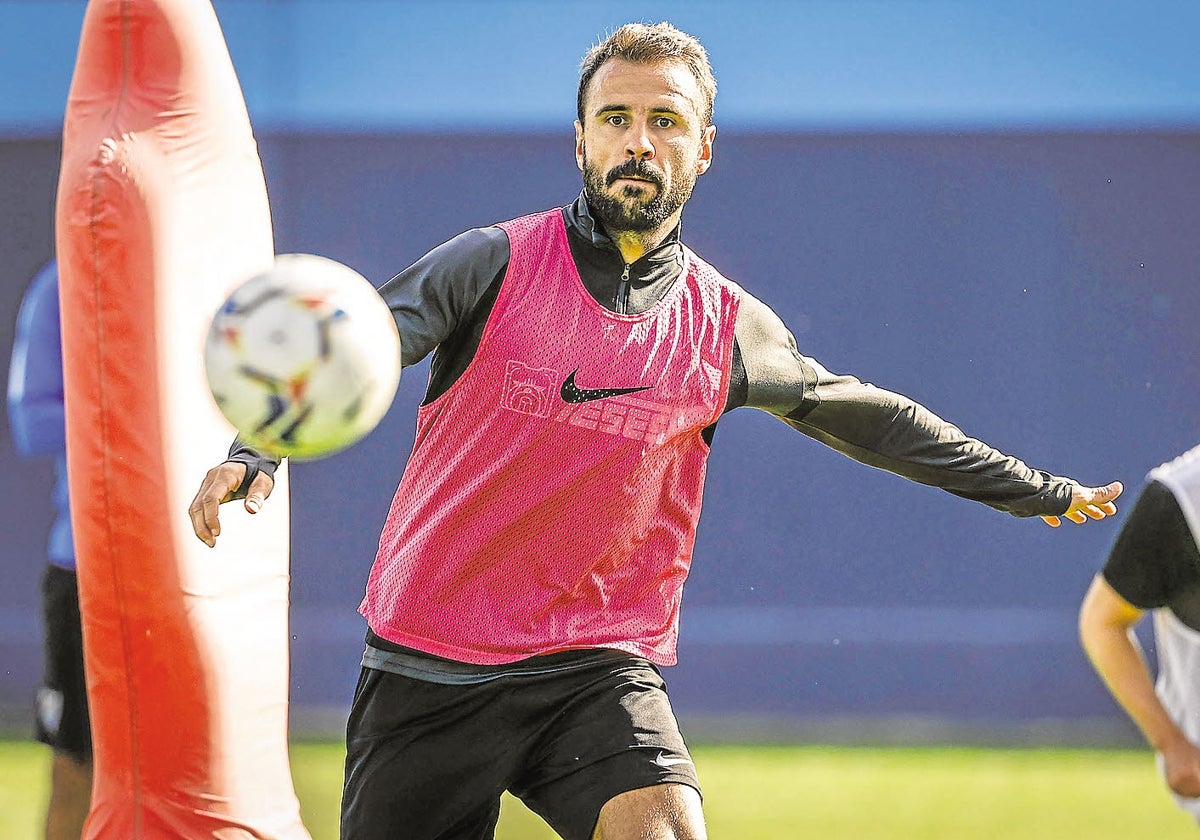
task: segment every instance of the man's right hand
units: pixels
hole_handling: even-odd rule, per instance
[[[247,466],[242,462],[226,461],[209,470],[189,508],[189,514],[196,536],[210,547],[214,547],[220,534],[219,505],[231,499],[240,486],[246,474]],[[255,477],[245,498],[244,507],[250,514],[257,513],[266,499],[273,492],[274,478],[261,470]]]

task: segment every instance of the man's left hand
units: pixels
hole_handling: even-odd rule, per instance
[[[1073,489],[1071,505],[1062,516],[1077,524],[1082,524],[1090,519],[1099,520],[1116,513],[1114,501],[1123,491],[1123,485],[1118,480],[1102,487],[1084,487],[1076,484]],[[1059,516],[1042,516],[1043,521],[1052,527],[1058,527],[1061,521]]]

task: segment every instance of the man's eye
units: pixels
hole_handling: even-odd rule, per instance
[[[656,127],[665,129],[674,126],[674,120],[668,117],[660,117],[655,120]]]
[[[611,115],[605,119],[607,123],[614,126],[619,126],[623,125],[627,122],[624,117],[620,115]]]

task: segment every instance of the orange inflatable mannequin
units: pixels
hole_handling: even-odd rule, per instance
[[[210,0],[89,0],[66,111],[56,224],[61,291],[69,474],[95,755],[94,801],[85,831],[87,838],[307,838],[291,780],[287,750],[288,634],[287,474],[279,472],[271,505],[253,520],[236,505],[224,515],[221,545],[211,550],[193,536],[186,509],[197,483],[233,438],[205,388],[201,351],[209,318],[232,288],[273,261],[272,229],[263,175],[241,92]]]

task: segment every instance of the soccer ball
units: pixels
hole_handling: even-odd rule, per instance
[[[392,315],[377,291],[356,271],[334,260],[307,254],[279,254],[271,269],[244,282],[233,291],[214,316],[205,343],[204,360],[208,385],[218,406],[244,442],[275,457],[309,460],[330,455],[355,443],[375,427],[391,405],[400,377],[400,340]]]

